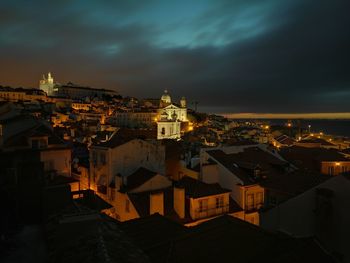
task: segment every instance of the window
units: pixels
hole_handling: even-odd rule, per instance
[[[246,206],[248,210],[253,209],[254,207],[254,194],[248,194],[247,197],[247,204]]]
[[[165,135],[165,130],[164,126],[161,130],[161,134],[164,135]]]
[[[329,175],[333,175],[334,173],[334,167],[333,166],[329,166],[328,169],[328,173]]]
[[[208,200],[206,199],[201,199],[203,200],[199,200],[199,212],[207,211],[208,209]]]
[[[220,196],[222,197],[217,197],[216,200],[216,208],[222,208],[224,205],[224,197]]]
[[[258,207],[262,205],[263,205],[263,193],[261,192],[257,193],[256,194],[256,204]]]
[[[129,213],[130,211],[130,202],[127,198],[125,205],[125,212]]]

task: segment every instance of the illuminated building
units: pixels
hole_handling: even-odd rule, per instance
[[[40,80],[39,84],[39,88],[45,92],[46,92],[47,96],[52,96],[56,93],[54,80],[50,72],[49,71],[47,78],[44,74],[42,80]]]
[[[267,178],[272,174],[283,171],[286,162],[275,155],[255,146],[233,146],[231,147],[225,147],[214,149],[203,149],[201,152],[201,176],[203,181],[207,183],[218,183],[225,188],[231,189],[231,196],[236,203],[243,209],[243,213],[238,217],[244,220],[259,226],[259,209],[263,207],[265,199],[265,189],[261,186],[261,182]]]
[[[72,99],[79,99],[87,97],[97,97],[101,98],[104,96],[113,96],[117,95],[117,92],[113,90],[105,89],[94,88],[77,85],[70,82],[64,85],[59,84],[54,82],[54,79],[49,71],[47,78],[44,74],[42,80],[40,80],[39,85],[40,89],[46,92],[47,96],[63,96],[68,97]]]
[[[183,122],[188,122],[187,115],[186,100],[183,96],[180,101],[180,105],[178,106],[173,103],[172,102],[171,97],[167,90],[165,90],[164,93],[161,98],[160,101],[158,112],[159,118],[162,114],[166,113],[168,115],[167,119],[172,119],[175,113],[176,115],[176,120]]]
[[[174,111],[170,119],[169,116],[166,112],[164,112],[160,115],[160,119],[157,122],[157,139],[180,139],[181,137],[181,123],[177,118],[175,111]]]
[[[144,136],[152,136],[155,140],[155,134],[146,135],[142,130],[121,129],[113,133],[113,134],[108,140],[100,143],[96,143],[91,146],[90,153],[90,166],[91,184],[104,199],[110,199],[113,194],[114,188],[110,188],[110,184],[116,180],[116,175],[127,176],[136,171],[140,166],[159,173],[164,174],[165,169],[164,165],[165,157],[165,148],[159,142],[149,141],[136,138]]]

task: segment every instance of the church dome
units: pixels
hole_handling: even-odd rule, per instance
[[[167,90],[165,90],[164,93],[161,98],[161,103],[164,104],[171,104],[171,98]]]

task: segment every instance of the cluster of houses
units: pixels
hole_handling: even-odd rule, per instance
[[[122,255],[132,262],[177,262],[192,262],[234,259],[237,253],[237,262],[250,262],[254,260],[287,260],[293,255],[293,262],[346,262],[350,260],[348,245],[350,211],[350,166],[349,149],[341,149],[333,143],[311,135],[296,139],[284,134],[273,135],[267,126],[243,128],[218,116],[211,116],[195,122],[195,112],[191,118],[184,97],[178,104],[174,103],[166,90],[160,99],[138,100],[134,98],[123,98],[106,90],[95,91],[90,88],[80,88],[71,84],[61,87],[54,84],[51,74],[39,82],[46,98],[28,101],[23,99],[5,99],[0,102],[0,135],[1,173],[0,184],[4,209],[2,235],[4,239],[11,234],[7,230],[19,224],[43,224],[48,234],[50,255],[61,258],[62,262],[84,260],[87,255],[93,256],[96,248],[96,261],[123,262]],[[83,242],[77,255],[73,247],[85,238],[98,244],[97,248]],[[65,96],[58,97],[60,90],[65,90]],[[75,89],[74,95],[68,92]]]

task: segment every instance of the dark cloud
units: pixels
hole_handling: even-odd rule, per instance
[[[350,2],[345,0],[324,1],[299,0],[287,1],[231,1],[212,1],[205,7],[199,8],[204,2],[180,2],[172,13],[164,7],[160,8],[162,1],[153,1],[146,4],[142,1],[84,1],[80,2],[62,1],[45,1],[30,5],[26,2],[14,1],[3,4],[0,10],[0,54],[1,60],[0,83],[16,86],[35,86],[42,73],[51,70],[60,82],[70,81],[93,86],[118,89],[123,94],[144,97],[159,96],[163,89],[168,88],[176,98],[185,95],[191,101],[199,101],[200,105],[214,108],[218,111],[255,112],[348,112],[350,74],[350,26]],[[188,8],[201,11],[192,15],[180,14]]]

